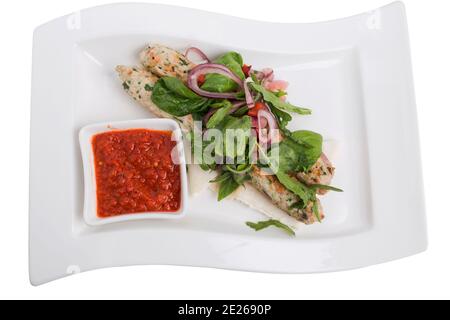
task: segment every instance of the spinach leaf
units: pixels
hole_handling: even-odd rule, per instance
[[[257,83],[251,83],[251,87],[258,92],[262,94],[264,100],[269,103],[275,108],[280,109],[278,110],[289,112],[293,112],[302,115],[307,115],[311,114],[311,110],[309,109],[298,107],[291,104],[287,102],[282,101],[277,95],[270,91],[266,89],[261,85],[255,84]]]
[[[215,92],[222,93],[238,91],[239,86],[236,82],[229,78],[225,76],[219,74],[211,73],[212,74],[207,74],[205,77],[205,81],[201,87],[204,90],[211,92]]]
[[[323,137],[319,134],[311,131],[303,130],[299,130],[301,131],[296,131],[291,134],[290,138],[294,141],[299,145],[299,169],[305,171],[317,162],[322,153]]]
[[[260,148],[260,154],[269,162],[269,167],[276,176],[281,184],[300,198],[300,202],[303,206],[304,209],[310,201],[315,199],[315,190],[309,187],[297,179],[289,175],[289,172],[296,171],[297,164],[295,163],[297,156],[294,150],[288,150],[290,149],[283,150],[283,145],[290,139],[286,139],[281,142],[279,146],[274,148],[280,148],[278,152],[270,151],[269,155],[265,155],[263,151]]]
[[[160,109],[174,116],[180,117],[186,115],[203,111],[208,107],[210,100],[199,96],[188,88],[182,81],[174,77],[163,77],[157,81],[153,89],[152,100]]]
[[[204,84],[200,87],[204,90],[211,92],[232,92],[236,91],[239,87],[237,83],[229,78],[225,76],[218,74],[208,74],[206,75]],[[228,52],[218,58],[213,62],[224,65],[228,68],[235,74],[242,79],[245,79],[245,76],[242,70],[243,61],[242,57],[239,53],[235,52]]]
[[[245,131],[246,130],[250,130],[252,125],[252,122],[251,117],[246,115],[246,116],[241,117],[227,116],[221,126],[220,126],[222,130],[228,130],[226,129],[234,130],[241,129]]]
[[[233,107],[233,104],[227,100],[225,100],[217,105],[221,106],[211,117],[208,121],[206,126],[208,130],[209,129],[214,128],[222,122],[229,113]],[[216,104],[214,104],[215,108]]]
[[[216,63],[224,65],[230,69],[231,71],[242,79],[246,79],[243,71],[242,70],[243,63],[243,59],[241,55],[239,53],[235,52],[229,52],[224,54],[215,60]]]
[[[252,121],[250,116],[244,116],[239,118],[228,115],[216,128],[222,131],[224,138],[224,156],[231,158],[241,157],[245,156],[245,151],[246,151],[248,142],[251,135],[251,129]]]
[[[272,220],[265,221],[261,221],[256,223],[252,222],[246,222],[246,225],[255,230],[255,231],[259,231],[269,227],[272,226],[279,228],[283,230],[288,234],[291,236],[295,236],[295,232],[288,226],[277,220],[270,219]]]
[[[272,162],[277,165],[280,170],[287,172],[296,172],[300,171],[303,172],[307,170],[316,163],[322,153],[322,135],[309,131],[297,131],[292,133],[279,143],[277,152],[272,151],[269,155]]]

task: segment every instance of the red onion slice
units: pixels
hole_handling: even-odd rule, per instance
[[[195,67],[189,72],[188,77],[188,87],[199,95],[204,97],[224,99],[236,99],[238,92],[227,93],[223,93],[211,92],[201,89],[198,84],[198,78],[200,75],[204,75],[212,73],[215,74],[219,74],[227,77],[234,81],[238,84],[240,88],[243,88],[243,81],[229,69],[223,65],[211,63],[205,63],[207,64],[202,64]]]
[[[274,78],[274,73],[273,69],[269,68],[265,68],[262,70],[263,76],[263,81],[272,81]]]
[[[203,51],[196,47],[190,47],[186,50],[185,55],[188,59],[190,53],[195,53],[197,56],[201,58],[200,60],[201,62],[205,62],[205,60],[208,64],[210,61],[208,57]]]
[[[276,121],[273,115],[268,110],[261,109],[258,113],[257,119],[258,123],[258,139],[261,144],[268,144],[273,141],[277,140],[278,133],[277,135],[278,127]]]

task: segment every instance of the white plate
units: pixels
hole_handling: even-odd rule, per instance
[[[416,254],[426,249],[426,231],[416,113],[405,11],[401,2],[347,19],[313,24],[281,24],[258,22],[178,7],[143,4],[119,4],[92,8],[53,21],[38,28],[34,35],[30,184],[30,277],[33,284],[41,284],[72,273],[106,267],[142,264],[170,264],[271,272],[301,273],[334,271],[366,266]],[[210,56],[232,49],[242,53],[246,61],[258,68],[272,65],[279,77],[290,82],[290,100],[312,108],[315,113],[309,117],[295,118],[291,127],[318,130],[338,150],[333,160],[337,168],[334,184],[346,190],[343,194],[334,193],[324,198],[323,203],[327,218],[324,223],[300,229],[296,238],[290,238],[278,230],[252,231],[243,223],[264,219],[259,213],[233,200],[217,203],[213,194],[206,192],[191,201],[189,214],[183,219],[168,221],[132,221],[111,225],[92,227],[83,221],[83,184],[82,163],[77,140],[79,128],[91,123],[117,121],[150,117],[149,113],[134,103],[123,92],[114,70],[115,64],[136,64],[138,51],[148,42],[157,42],[181,49],[191,45],[201,46]]]
[[[84,175],[84,203],[83,216],[86,223],[91,226],[98,226],[113,223],[128,221],[151,219],[178,219],[184,217],[188,207],[188,193],[186,167],[181,129],[176,121],[169,119],[140,119],[131,121],[109,122],[89,125],[82,128],[79,133],[80,146],[83,164]],[[109,217],[98,217],[97,212],[96,181],[94,156],[92,146],[92,137],[99,133],[120,129],[130,129],[137,128],[172,131],[172,141],[176,141],[177,147],[175,150],[178,154],[172,154],[176,164],[180,164],[181,198],[180,208],[174,212],[146,212],[135,214],[127,214]]]

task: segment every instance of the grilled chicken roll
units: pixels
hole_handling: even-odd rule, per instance
[[[189,131],[193,129],[193,120],[191,115],[180,118],[177,118],[159,109],[151,100],[152,89],[159,77],[168,76],[176,77],[185,82],[186,82],[188,73],[195,65],[184,55],[172,49],[159,45],[149,46],[140,53],[140,58],[143,68],[133,68],[122,66],[118,66],[116,70],[124,84],[124,88],[131,97],[158,117],[174,119],[178,121],[184,130]],[[274,204],[296,220],[306,224],[311,224],[318,221],[318,217],[313,212],[313,202],[308,203],[305,209],[295,208],[291,206],[299,201],[299,197],[282,185],[275,176],[270,176],[262,174],[259,168],[255,167],[250,174],[251,178],[251,182],[254,187],[268,196]],[[297,178],[308,184],[330,184],[335,170],[325,155],[322,155],[317,162],[311,169],[306,172],[297,174]],[[319,200],[317,198],[318,209],[320,219],[324,218],[323,210]],[[326,190],[318,190],[318,194],[325,194]]]
[[[149,46],[140,53],[140,61],[143,66],[156,75],[161,77],[166,76],[170,76],[177,77],[186,83],[188,72],[195,67],[195,64],[188,60],[186,56],[170,48],[160,45],[155,45],[153,46]]]
[[[335,169],[332,164],[328,159],[326,155],[322,153],[321,157],[317,161],[310,169],[305,172],[301,172],[297,174],[297,178],[309,185],[319,184],[324,185],[330,185],[334,175]],[[329,191],[320,189],[316,191],[318,194],[323,195]]]
[[[314,213],[313,208],[314,203],[311,202],[303,209],[291,207],[301,200],[296,195],[284,187],[275,176],[264,175],[259,168],[255,166],[251,173],[250,173],[252,185],[269,197],[275,205],[284,211],[293,218],[307,225],[312,224],[319,221]],[[323,210],[319,200],[317,198],[318,210],[321,221],[324,217]]]
[[[141,68],[135,68],[118,65],[116,70],[120,78],[123,82],[123,88],[132,98],[159,118],[164,118],[173,119],[180,123],[180,125],[184,131],[190,131],[193,127],[193,120],[191,114],[183,117],[175,117],[161,110],[152,102],[151,98],[153,86],[159,78],[153,74]]]

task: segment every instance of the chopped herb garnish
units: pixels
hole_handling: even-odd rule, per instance
[[[183,66],[185,66],[189,65],[189,63],[183,59],[182,58],[178,59],[180,60],[180,64]]]

